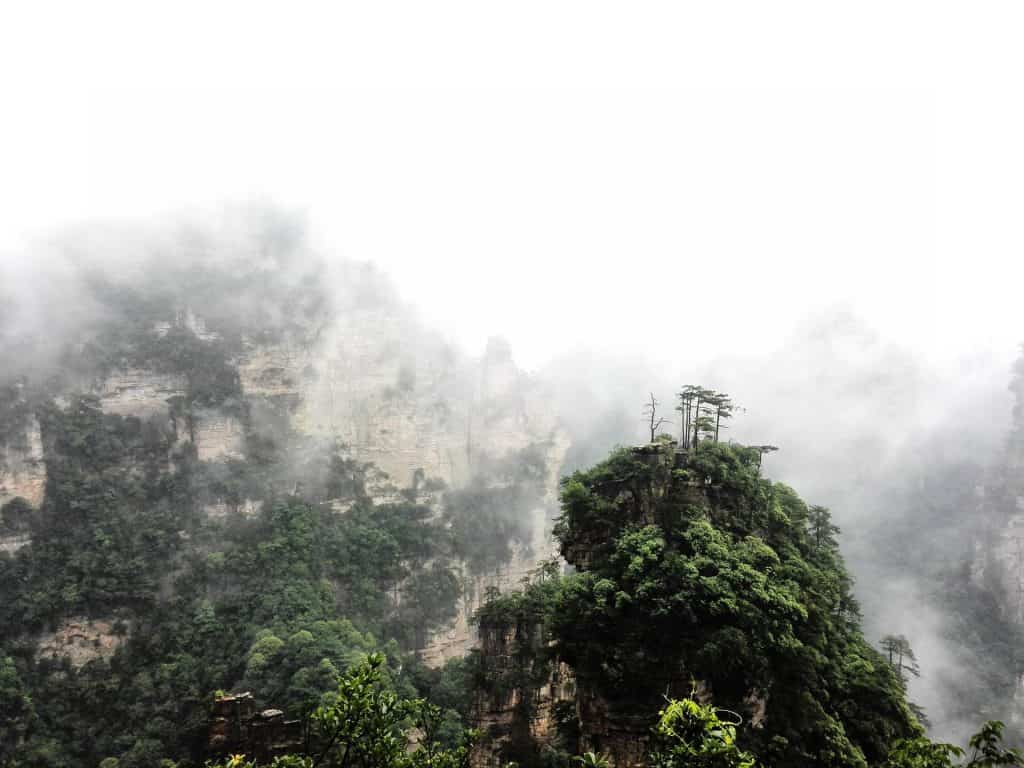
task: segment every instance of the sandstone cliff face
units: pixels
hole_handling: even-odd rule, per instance
[[[475,726],[484,735],[471,754],[471,764],[476,768],[499,768],[515,757],[532,753],[535,758],[544,749],[559,746],[561,736],[558,728],[559,706],[567,706],[575,710],[575,681],[570,669],[565,664],[551,664],[544,658],[542,630],[539,626],[523,625],[511,626],[486,624],[480,627],[480,648],[483,677],[489,681],[491,688],[477,691]]]
[[[1024,626],[1024,357],[1017,364],[1015,375],[1010,388],[1016,399],[1011,425],[1002,454],[995,463],[985,469],[984,478],[974,490],[974,498],[965,511],[961,532],[969,547],[966,560],[974,593],[986,597],[991,622],[1009,633]],[[969,640],[961,644],[965,654],[980,657],[988,664],[988,656],[1000,660],[996,678],[1004,671],[1013,677],[1013,701],[997,701],[994,706],[1005,708],[1001,717],[1019,732],[1024,726],[1024,672],[1014,658],[999,655],[1000,651],[978,646]],[[978,679],[985,679],[984,672],[971,672]],[[994,697],[986,690],[985,697],[1002,699],[1002,693]],[[984,707],[992,707],[993,701],[985,700]]]
[[[99,659],[108,660],[127,639],[127,627],[118,628],[115,621],[106,619],[93,619],[83,616],[76,616],[67,619],[51,632],[41,634],[37,640],[36,659],[66,659],[75,667],[80,667],[91,661]]]
[[[644,765],[660,699],[638,701],[628,694],[616,699],[558,656],[556,645],[549,645],[541,619],[506,615],[493,619],[488,614],[480,628],[480,675],[484,683],[478,692],[475,724],[485,735],[471,756],[475,768],[497,768],[514,759],[542,762],[545,749],[562,750],[574,755],[589,751],[606,754],[614,767],[635,768]],[[601,487],[623,524],[668,526],[660,501],[669,493],[700,507],[708,504],[721,490],[693,468],[689,453],[670,441],[634,447],[631,456],[644,467],[643,480],[631,476],[610,478]],[[585,572],[596,557],[595,551],[609,540],[597,524],[587,537],[576,531],[563,552],[569,564]],[[678,668],[671,673],[665,670],[664,691],[676,696],[688,695],[694,682]],[[745,700],[748,708],[743,714],[754,728],[763,726],[767,701],[751,693]],[[695,695],[698,700],[710,701],[712,692],[698,680]]]
[[[529,754],[538,762],[546,750],[560,750],[575,754],[590,751],[607,754],[614,766],[631,768],[643,765],[653,723],[652,715],[621,707],[581,683],[570,666],[557,659],[543,659],[541,627],[484,626],[480,630],[480,647],[483,676],[495,683],[492,689],[478,692],[474,724],[485,736],[473,751],[471,762],[474,768],[497,768]],[[533,645],[534,657],[523,653],[523,644]]]
[[[39,422],[32,416],[21,435],[13,435],[0,444],[0,507],[15,498],[20,497],[36,508],[41,504],[45,488],[46,472],[43,460],[43,448]]]
[[[429,665],[466,653],[476,640],[471,618],[488,586],[513,587],[553,551],[548,530],[557,502],[559,473],[569,442],[542,386],[517,368],[506,345],[494,342],[482,359],[466,358],[420,326],[402,307],[389,303],[347,308],[280,333],[242,338],[236,356],[231,359],[246,406],[244,417],[237,408],[192,405],[181,411],[190,389],[186,377],[158,371],[158,365],[113,369],[96,382],[79,381],[77,386],[97,396],[105,412],[156,423],[176,436],[176,447],[192,444],[199,461],[224,465],[245,458],[248,430],[291,434],[343,445],[347,455],[361,462],[371,462],[384,472],[369,489],[377,503],[396,501],[396,489],[408,486],[418,478],[437,478],[453,489],[466,484],[486,464],[531,446],[541,446],[547,473],[544,498],[531,513],[532,542],[517,549],[511,562],[486,574],[464,575],[468,586],[454,623],[429,637],[422,656]],[[47,478],[39,425],[33,418],[24,438],[0,449],[0,505],[20,495],[36,508],[42,503]],[[159,340],[186,330],[205,342],[217,343],[222,336],[208,328],[202,307],[185,307],[154,325],[151,336]],[[236,511],[249,518],[260,514],[259,500],[214,497],[203,508],[214,519]],[[0,551],[13,551],[29,542],[23,531],[0,538]],[[46,640],[49,654],[75,653],[76,644]],[[440,510],[439,496],[431,505]]]
[[[1010,388],[1016,399],[1011,426],[1002,455],[995,465],[987,469],[985,481],[975,489],[975,508],[971,517],[974,523],[972,534],[973,557],[971,564],[971,575],[976,585],[995,591],[1001,596],[1001,607],[1005,618],[1024,625],[1024,358],[1017,365],[1017,371]]]
[[[568,436],[556,428],[547,444],[545,458],[548,471],[542,503],[532,511],[531,529],[533,534],[529,547],[514,547],[512,560],[505,566],[483,574],[474,575],[464,574],[466,585],[458,610],[458,615],[448,627],[438,631],[430,638],[421,653],[422,660],[430,666],[439,666],[449,659],[463,656],[479,643],[473,617],[482,604],[489,588],[496,588],[504,593],[519,587],[530,577],[540,562],[558,554],[551,534],[551,522],[558,508],[558,493],[561,465],[569,446]]]
[[[25,427],[16,435],[6,435],[0,446],[0,509],[16,499],[21,499],[34,509],[38,509],[43,500],[46,481],[46,470],[43,458],[43,446],[39,423],[34,416],[29,418]],[[0,525],[0,552],[14,552],[30,543],[31,537],[23,525],[13,525],[11,520],[1,520]]]
[[[98,385],[96,391],[105,412],[145,419],[156,415],[167,416],[170,410],[170,400],[175,397],[184,397],[186,390],[186,384],[183,377],[163,374],[150,370],[133,368],[113,372]]]
[[[460,359],[447,345],[385,309],[356,311],[340,317],[334,325],[322,330],[316,346],[310,350],[256,349],[242,368],[243,390],[249,395],[294,397],[298,402],[293,423],[306,434],[337,438],[350,447],[356,458],[376,464],[401,485],[408,484],[417,470],[455,487],[466,482],[483,458],[502,456],[538,442],[566,440],[543,390],[515,367],[509,354],[496,343],[480,361]],[[256,360],[273,361],[273,375],[258,372]],[[564,454],[564,446],[555,457],[559,464]]]
[[[418,473],[456,488],[466,484],[488,460],[499,459],[531,446],[543,446],[547,475],[544,501],[530,514],[533,539],[529,547],[519,548],[510,563],[484,575],[463,574],[467,587],[455,621],[429,638],[421,653],[426,664],[436,665],[467,652],[476,642],[471,620],[488,586],[506,589],[517,585],[543,560],[555,553],[550,537],[550,521],[557,509],[558,478],[570,442],[542,386],[517,368],[506,345],[493,341],[482,360],[463,360],[450,347],[389,307],[347,312],[316,331],[316,341],[308,346],[297,344],[251,345],[239,365],[242,388],[247,398],[279,404],[290,411],[292,425],[304,435],[341,441],[353,458],[377,465],[399,487],[410,485]]]

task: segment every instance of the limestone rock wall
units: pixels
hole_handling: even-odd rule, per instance
[[[972,517],[978,522],[974,537],[974,554],[971,571],[975,583],[1002,593],[1002,607],[1005,617],[1024,624],[1024,358],[1010,387],[1016,396],[1017,404],[1013,412],[1013,422],[1001,459],[996,467],[990,468],[985,483],[974,490],[977,506]]]
[[[193,416],[193,434],[198,458],[203,461],[217,461],[231,458],[236,459],[243,459],[245,429],[239,418],[209,409],[203,409]]]
[[[193,409],[188,420],[171,419],[173,400],[187,396],[186,379],[143,368],[116,370],[94,386],[83,385],[99,397],[103,411],[148,420],[165,418],[180,442],[193,440],[199,460],[214,462],[245,458],[246,430],[263,428],[255,416],[262,411],[283,414],[288,429],[305,436],[340,441],[355,460],[375,463],[390,479],[376,495],[384,502],[418,476],[441,479],[448,487],[461,487],[486,465],[530,446],[543,446],[548,473],[545,498],[532,513],[533,541],[499,571],[473,578],[455,622],[429,638],[423,657],[433,665],[466,652],[476,642],[471,619],[488,586],[512,589],[553,551],[549,524],[556,511],[559,475],[570,442],[543,386],[516,367],[506,344],[494,342],[480,360],[466,357],[423,328],[405,308],[390,304],[348,307],[304,331],[277,334],[273,341],[244,339],[235,361],[243,396],[250,407],[248,417],[216,408]],[[37,507],[42,501],[46,481],[39,425],[33,421],[28,450],[0,456],[0,503],[20,495]],[[187,307],[153,326],[153,335],[164,336],[173,328],[188,328],[202,340],[215,342],[221,337],[204,322],[202,307]],[[211,499],[204,510],[213,518],[237,511],[250,517],[259,513],[258,503],[249,499],[233,511],[224,500]],[[25,544],[20,535],[0,543],[9,552]],[[45,640],[48,648],[61,645],[56,637]]]
[[[521,756],[523,750],[538,751],[558,744],[561,738],[558,728],[558,705],[575,706],[576,682],[570,668],[563,663],[553,663],[537,677],[541,682],[535,689],[512,688],[478,692],[475,704],[474,725],[484,736],[474,747],[470,760],[472,768],[500,768],[508,763],[512,755]],[[495,681],[505,675],[525,672],[528,676],[533,671],[519,669],[523,659],[517,652],[517,645],[524,644],[540,650],[540,627],[527,627],[486,626],[481,628],[480,647],[484,675]],[[562,746],[575,750],[576,744]]]
[[[375,462],[400,485],[408,484],[417,470],[455,486],[465,483],[485,456],[497,457],[555,437],[564,441],[555,412],[544,396],[541,388],[508,360],[486,356],[482,361],[460,359],[445,343],[425,333],[403,317],[383,308],[346,313],[322,333],[314,350],[256,350],[243,366],[243,390],[261,394],[290,394],[300,397],[293,423],[305,433],[336,438],[347,444],[359,460]],[[271,362],[275,368],[272,376],[259,375],[256,361]]]
[[[555,430],[546,450],[546,464],[548,472],[543,503],[533,510],[532,528],[533,538],[528,548],[516,548],[511,561],[508,565],[490,573],[466,578],[468,586],[460,603],[458,615],[450,625],[434,633],[420,653],[421,659],[429,666],[440,666],[448,660],[465,655],[478,644],[477,630],[472,618],[480,607],[488,588],[495,587],[504,593],[519,588],[541,562],[557,554],[557,548],[551,536],[551,523],[558,510],[558,492],[561,466],[569,446],[568,437],[560,430]]]
[[[21,497],[37,509],[43,500],[46,480],[46,470],[43,458],[43,446],[39,423],[33,415],[24,434],[18,441],[8,440],[0,444],[0,507],[16,497]]]
[[[465,576],[466,589],[459,604],[458,614],[450,625],[435,632],[429,637],[425,646],[420,652],[420,659],[429,667],[439,667],[449,660],[464,656],[479,643],[477,629],[472,618],[481,605],[488,588],[495,587],[504,593],[520,587],[522,580],[537,566],[538,558],[535,554],[528,554],[520,549],[516,550],[509,565],[491,572],[475,576]]]
[[[102,409],[106,412],[127,416],[131,415],[144,419],[154,415],[166,415],[170,410],[169,400],[174,397],[183,397],[186,392],[186,383],[182,377],[162,374],[150,370],[138,369],[127,369],[112,373],[99,385],[97,393],[101,402]]]
[[[497,459],[534,445],[543,445],[548,475],[544,503],[533,511],[534,540],[503,569],[471,579],[456,620],[430,637],[421,652],[426,663],[436,665],[467,652],[477,641],[471,620],[487,587],[513,588],[555,550],[550,538],[550,521],[557,511],[559,473],[570,443],[543,386],[517,368],[505,343],[493,342],[481,360],[464,359],[392,306],[349,310],[317,330],[315,343],[282,342],[249,345],[238,364],[243,392],[248,399],[262,399],[279,404],[291,414],[291,426],[305,435],[341,441],[353,458],[376,464],[398,487],[409,485],[418,472],[457,488],[465,483],[489,460]],[[203,458],[203,436],[196,437]]]
[[[606,754],[615,768],[643,767],[660,699],[641,703],[629,697],[612,701],[589,680],[550,653],[542,627],[496,625],[480,627],[480,661],[483,684],[478,690],[474,723],[486,735],[472,753],[473,768],[498,768],[511,760],[544,760],[539,754],[551,746],[575,754],[590,751]],[[715,488],[703,482],[679,479],[673,471],[687,467],[688,453],[671,440],[633,447],[633,456],[651,469],[650,480],[636,485],[627,478],[610,481],[603,489],[612,499],[623,520],[639,524],[665,525],[659,514],[657,501],[670,491],[692,499],[695,504],[705,503]],[[586,571],[592,556],[588,548],[605,541],[583,540],[565,554],[569,563]],[[666,692],[689,691],[693,681],[677,670],[672,677],[666,673]],[[752,693],[747,699],[755,728],[763,724],[766,702]],[[696,698],[710,700],[710,690],[698,682]],[[538,669],[537,664],[547,664],[546,670]],[[572,728],[561,727],[570,720]]]
[[[15,533],[13,534],[0,536],[0,552],[13,553],[26,546],[31,542],[31,536],[27,533]]]
[[[262,500],[245,499],[239,504],[230,504],[224,501],[218,501],[211,504],[205,505],[203,509],[206,515],[211,518],[224,518],[233,513],[238,514],[249,519],[253,519],[259,516],[264,506]]]
[[[127,639],[127,633],[120,634],[115,631],[115,624],[112,620],[98,619],[90,619],[84,616],[69,617],[53,631],[40,635],[37,642],[36,657],[40,659],[68,659],[73,667],[80,667],[92,660],[101,659],[108,660]]]

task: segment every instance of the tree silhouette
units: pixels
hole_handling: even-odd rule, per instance
[[[779,450],[777,446],[771,445],[757,445],[755,446],[749,446],[758,452],[758,469],[760,470],[765,455]]]
[[[648,424],[650,431],[650,442],[654,443],[657,430],[663,425],[671,422],[664,418],[657,416],[657,409],[660,403],[651,392],[650,399],[643,407],[642,411]]]
[[[881,647],[887,655],[889,663],[897,673],[905,685],[909,675],[920,677],[920,670],[914,653],[905,635],[887,635],[881,639]]]
[[[718,442],[721,429],[725,428],[723,422],[731,418],[736,409],[728,395],[696,385],[684,385],[677,394],[679,405],[674,409],[681,413],[682,426],[681,443],[686,446],[696,448],[701,438],[708,439]]]

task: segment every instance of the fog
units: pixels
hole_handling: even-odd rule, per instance
[[[597,462],[614,446],[647,440],[640,406],[652,392],[669,420],[662,431],[675,434],[674,394],[685,383],[697,382],[730,393],[740,408],[726,432],[727,439],[781,448],[765,460],[766,474],[794,486],[809,502],[829,506],[843,531],[842,546],[857,583],[867,634],[875,640],[888,633],[908,635],[918,655],[924,675],[911,683],[911,694],[929,712],[935,736],[961,739],[975,726],[949,701],[978,686],[975,666],[984,666],[984,648],[950,638],[951,628],[963,619],[935,600],[940,577],[974,555],[971,545],[991,524],[975,495],[999,470],[1012,427],[1009,365],[991,350],[951,350],[939,359],[908,342],[897,341],[849,303],[805,314],[792,329],[754,350],[726,343],[704,355],[686,345],[692,335],[715,337],[716,316],[689,319],[685,307],[673,332],[680,348],[674,360],[642,347],[627,354],[596,342],[586,347],[565,339],[565,349],[532,373],[550,391],[556,414],[572,440],[562,473]],[[464,342],[433,330],[419,308],[437,299],[427,292],[402,295],[388,274],[371,264],[340,258],[308,238],[309,217],[265,204],[247,204],[153,220],[98,221],[54,230],[52,237],[24,245],[26,258],[8,258],[3,264],[5,316],[0,330],[8,376],[26,374],[38,381],[61,372],[67,344],[80,345],[92,329],[126,311],[108,302],[126,287],[145,300],[184,295],[198,315],[245,329],[247,322],[285,329],[294,321],[318,327],[314,344],[343,346],[349,341],[328,319],[368,301],[384,305],[403,328],[404,353],[417,355],[448,346],[462,359],[467,355]],[[258,275],[264,287],[231,294],[215,283],[233,272]],[[249,416],[254,433],[280,436],[280,414],[254,409]],[[315,472],[307,445],[295,443],[287,475],[301,478]],[[655,321],[648,312],[620,313],[615,319],[641,340]],[[1012,720],[1009,701],[984,702],[994,714]],[[266,299],[285,295],[290,312],[266,316],[282,305]],[[499,289],[491,280],[466,289],[483,294]],[[561,306],[570,316],[576,306],[568,294]],[[452,397],[471,398],[471,392],[451,392]],[[917,557],[901,554],[908,546],[918,551]]]
[[[779,446],[764,470],[835,513],[870,633],[905,633],[917,650],[924,675],[910,691],[933,715],[937,734],[960,737],[964,726],[942,708],[952,689],[942,676],[970,676],[970,660],[941,633],[949,618],[923,599],[923,574],[887,563],[878,545],[893,518],[929,528],[926,514],[904,508],[931,469],[970,463],[985,471],[999,464],[1012,424],[1008,384],[1024,331],[1021,313],[1024,107],[1020,99],[1019,7],[997,4],[965,13],[941,4],[911,3],[899,8],[871,4],[859,15],[802,3],[777,13],[753,4],[734,16],[724,9],[674,10],[663,19],[568,5],[531,24],[494,10],[366,11],[287,21],[254,9],[242,35],[234,14],[216,10],[196,30],[183,15],[165,23],[192,46],[121,34],[136,18],[69,15],[43,52],[17,32],[48,24],[40,12],[18,8],[0,47],[8,104],[0,141],[0,340],[24,368],[52,368],[65,338],[105,311],[81,281],[94,270],[143,283],[162,262],[167,280],[209,259],[251,259],[252,243],[234,229],[240,211],[281,235],[265,258],[281,258],[281,280],[300,286],[306,264],[323,263],[332,277],[319,286],[337,299],[352,268],[371,274],[436,338],[476,357],[494,335],[509,339],[516,361],[552,388],[560,416],[574,438],[566,470],[594,461],[614,445],[643,439],[640,408],[649,391],[661,399],[669,419],[678,386],[694,382],[729,392],[742,408],[727,437]],[[234,38],[241,51],[225,62],[220,41]],[[384,44],[372,45],[361,29],[379,32]],[[301,248],[291,253],[291,229],[301,232]]]

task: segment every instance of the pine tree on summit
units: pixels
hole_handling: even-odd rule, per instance
[[[674,409],[681,413],[682,423],[681,444],[695,449],[702,438],[718,443],[722,429],[726,428],[724,423],[734,415],[737,407],[726,393],[719,392],[696,385],[686,385],[676,394],[680,404]]]

